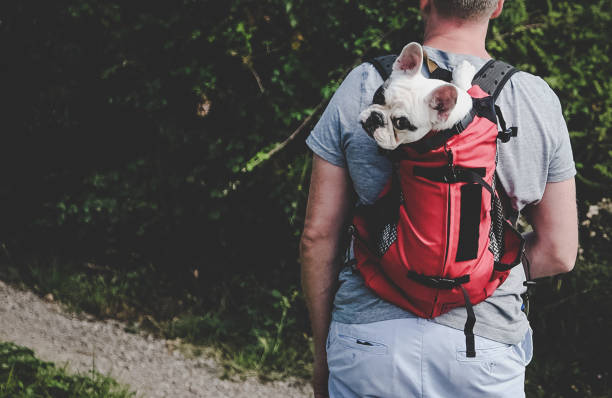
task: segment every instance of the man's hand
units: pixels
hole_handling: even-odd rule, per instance
[[[332,305],[337,283],[337,277],[340,267],[339,254],[341,243],[341,238],[350,206],[350,180],[346,169],[334,165],[314,154],[310,187],[303,234],[300,243],[300,253],[302,285],[310,317],[313,335],[315,360],[314,366],[313,383],[315,397],[328,397],[327,389],[328,371],[325,345],[331,319]]]
[[[312,383],[315,398],[325,398],[329,397],[328,390],[328,380],[329,374],[326,355],[325,354],[321,355],[315,355]]]

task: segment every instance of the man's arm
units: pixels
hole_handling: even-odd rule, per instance
[[[349,177],[346,169],[333,165],[315,154],[313,158],[313,165],[304,229],[300,243],[300,256],[302,285],[310,317],[314,341],[314,353],[315,357],[313,383],[315,397],[328,397],[327,385],[328,373],[325,345],[330,322],[333,299],[336,289],[338,273],[340,269],[339,252],[343,230],[350,205],[351,190]]]
[[[561,182],[547,183],[542,199],[538,203],[527,208],[526,213],[528,220],[533,227],[533,231],[525,235],[526,241],[526,254],[529,264],[529,268],[524,264],[528,280],[572,271],[576,258],[578,246],[578,226],[576,202],[575,180],[572,178]]]

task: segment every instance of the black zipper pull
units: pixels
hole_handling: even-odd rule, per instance
[[[451,148],[447,146],[446,142],[444,145],[444,151],[446,152],[448,159],[448,174],[444,177],[446,183],[456,182],[457,178],[456,169],[455,171],[454,162],[454,156]]]

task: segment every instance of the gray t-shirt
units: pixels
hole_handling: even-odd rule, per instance
[[[499,157],[497,169],[499,180],[507,193],[514,208],[519,211],[529,204],[537,203],[542,197],[546,183],[564,181],[574,176],[576,172],[568,133],[558,98],[544,80],[528,73],[518,72],[511,77],[497,100],[508,126],[518,126],[518,137],[499,145]],[[373,203],[390,177],[391,167],[389,160],[379,153],[375,141],[367,135],[359,123],[358,114],[371,104],[374,92],[382,83],[382,78],[371,64],[365,63],[352,70],[338,89],[306,142],[313,152],[332,164],[348,169],[357,197],[356,205]],[[510,344],[521,342],[529,326],[525,314],[521,311],[524,275],[523,267],[519,265],[513,268],[509,276],[491,297],[473,307],[476,315],[475,335]],[[415,317],[415,315],[379,298],[366,287],[360,274],[349,267],[344,267],[339,276],[340,285],[335,297],[332,318],[341,323],[366,323],[399,318]],[[464,60],[471,62],[478,70],[487,60],[470,55],[449,53],[425,46],[426,55],[440,66],[451,71]],[[437,323],[463,330],[467,316],[465,308],[460,307],[433,319]],[[428,73],[424,66],[423,73]]]

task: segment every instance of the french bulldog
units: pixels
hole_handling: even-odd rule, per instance
[[[430,132],[440,131],[451,127],[465,116],[472,109],[472,99],[467,92],[476,72],[475,67],[465,60],[452,71],[452,84],[442,80],[425,78],[421,72],[423,60],[423,50],[420,44],[413,42],[405,46],[393,64],[391,75],[375,93],[372,104],[360,113],[359,120],[366,132],[375,139],[379,147],[390,151],[402,144],[418,141]]]

